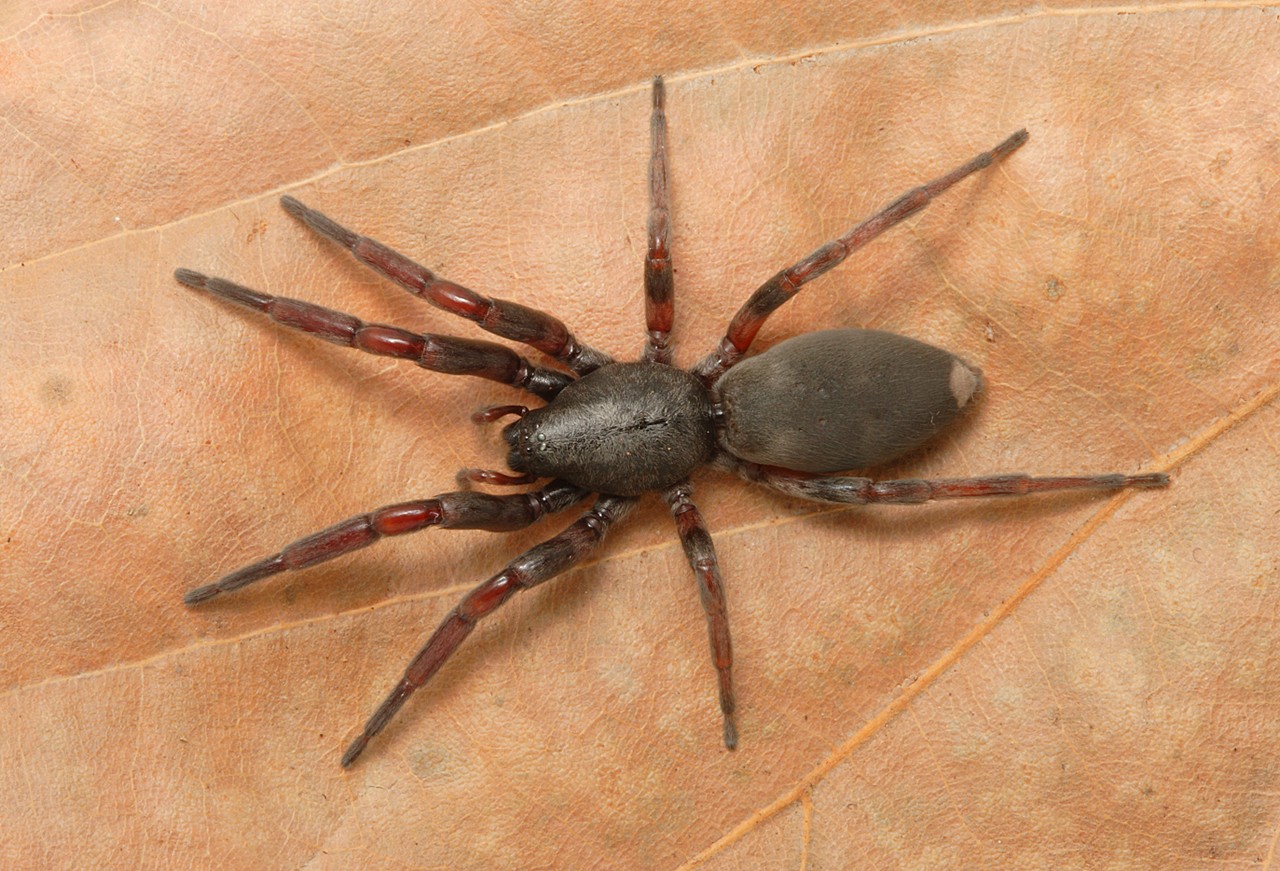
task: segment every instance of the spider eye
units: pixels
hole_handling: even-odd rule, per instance
[[[529,428],[523,418],[504,427],[501,434],[509,447],[507,461],[508,467],[516,472],[529,472],[530,470],[526,461],[530,452]]]

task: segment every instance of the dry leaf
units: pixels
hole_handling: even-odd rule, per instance
[[[1278,156],[1276,15],[1251,8],[982,6],[849,12],[846,4],[555,5],[147,3],[16,4],[0,16],[0,103],[4,108],[3,429],[0,433],[0,618],[6,665],[0,705],[0,865],[34,866],[780,868],[889,867],[1232,867],[1272,863],[1280,804],[1277,591]],[[513,392],[324,346],[175,285],[180,265],[406,327],[472,336],[477,332],[376,279],[282,214],[275,201],[286,191],[473,288],[554,311],[594,344],[625,356],[641,347],[648,76],[668,74],[680,363],[699,358],[752,287],[891,198],[1026,126],[1031,142],[803,291],[761,333],[761,347],[814,327],[873,325],[944,345],[983,367],[991,388],[965,426],[889,476],[1171,470],[1169,491],[844,511],[792,502],[708,472],[695,480],[729,587],[743,745],[723,750],[701,609],[669,518],[654,498],[612,535],[593,563],[504,607],[348,772],[338,769],[339,752],[459,594],[568,521],[558,518],[521,533],[423,532],[189,611],[180,593],[344,516],[449,489],[458,467],[502,462],[495,428],[476,429],[465,415]]]

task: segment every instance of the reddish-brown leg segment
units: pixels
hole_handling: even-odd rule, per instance
[[[666,123],[663,80],[660,76],[653,79],[651,127],[651,158],[649,170],[650,210],[647,229],[648,247],[644,271],[647,335],[644,359],[648,361],[669,364],[672,357],[670,337],[674,316],[673,270],[669,246],[670,232],[670,203],[666,146]]]
[[[588,493],[562,481],[554,481],[543,489],[529,493],[502,496],[468,492],[445,493],[435,498],[386,506],[369,513],[356,516],[286,546],[283,550],[185,594],[184,603],[194,605],[285,571],[306,568],[367,546],[382,537],[413,532],[432,526],[446,528],[503,531],[525,528],[547,514],[560,511],[583,499]]]
[[[814,501],[847,504],[891,503],[916,504],[938,499],[998,496],[1018,496],[1039,493],[1085,490],[1100,491],[1127,488],[1157,488],[1169,485],[1168,475],[1161,473],[1147,473],[1135,475],[1113,474],[1085,476],[1033,477],[1022,474],[1006,474],[966,478],[930,480],[910,479],[877,482],[867,478],[815,475],[722,458],[719,463],[732,469],[745,479],[765,485],[789,495]]]
[[[363,751],[370,739],[381,731],[413,692],[425,684],[471,632],[479,620],[491,613],[517,592],[545,582],[564,572],[592,551],[602,541],[611,525],[626,515],[634,505],[635,498],[602,496],[585,515],[558,535],[535,547],[513,560],[504,570],[475,588],[449,613],[409,665],[400,681],[367,722],[361,735],[348,747],[341,760],[342,767],[349,767]]]
[[[732,653],[725,594],[712,539],[702,517],[691,499],[691,486],[686,482],[670,488],[664,495],[671,510],[685,553],[698,581],[700,596],[707,620],[712,658],[718,675],[719,698],[723,717],[723,741],[728,749],[737,749],[737,731],[734,717],[735,701],[731,677]]]
[[[263,312],[280,325],[314,335],[324,340],[374,354],[410,360],[429,370],[484,378],[524,389],[546,399],[552,398],[573,379],[565,373],[536,366],[510,349],[492,342],[411,332],[391,326],[365,323],[353,316],[306,302],[269,295],[225,280],[185,269],[175,271],[176,280],[189,287],[204,290],[243,306]]]
[[[847,256],[880,234],[926,206],[936,197],[962,179],[1008,155],[1028,140],[1027,130],[1020,130],[991,150],[980,154],[951,172],[906,193],[838,238],[824,245],[797,263],[778,273],[758,288],[733,318],[724,338],[713,352],[697,364],[692,371],[709,386],[743,357],[757,333],[771,313],[793,296],[805,284],[841,263]]]
[[[285,210],[322,235],[340,244],[359,260],[432,305],[474,322],[483,329],[500,336],[529,345],[562,362],[578,374],[584,374],[613,361],[609,356],[578,341],[561,321],[546,313],[512,302],[488,297],[436,276],[429,270],[379,242],[352,232],[321,213],[288,196],[283,196],[280,201]]]

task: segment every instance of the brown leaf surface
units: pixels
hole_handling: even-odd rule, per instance
[[[1101,867],[1233,867],[1272,863],[1280,818],[1276,393],[1280,390],[1278,27],[1274,12],[1220,5],[1135,8],[909,4],[851,13],[848,4],[458,4],[58,2],[14,4],[0,15],[3,262],[0,464],[0,796],[0,865],[33,866],[574,868]],[[377,280],[285,217],[275,202],[284,190],[407,252],[460,283],[556,312],[595,345],[629,356],[639,349],[649,74],[668,73],[680,363],[696,360],[756,283],[895,195],[1027,126],[1031,143],[803,292],[762,333],[761,346],[821,325],[875,325],[945,345],[981,365],[991,385],[979,412],[929,454],[886,474],[1172,470],[1168,492],[848,511],[791,502],[709,473],[696,479],[730,590],[743,747],[723,751],[701,610],[668,516],[651,498],[587,567],[512,603],[488,623],[348,774],[337,768],[339,752],[460,592],[566,521],[511,535],[432,532],[390,542],[192,612],[181,592],[362,509],[449,489],[458,467],[500,463],[496,431],[473,428],[465,413],[512,397],[498,386],[432,375],[295,336],[176,286],[170,273],[181,264],[390,323],[469,336],[476,332]]]

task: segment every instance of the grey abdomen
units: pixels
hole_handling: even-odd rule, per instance
[[[980,372],[945,350],[895,334],[872,330],[846,329],[811,333],[792,338],[731,368],[714,387],[724,412],[721,446],[734,455],[749,461],[807,472],[832,472],[879,465],[916,449],[953,420],[981,387]]]

